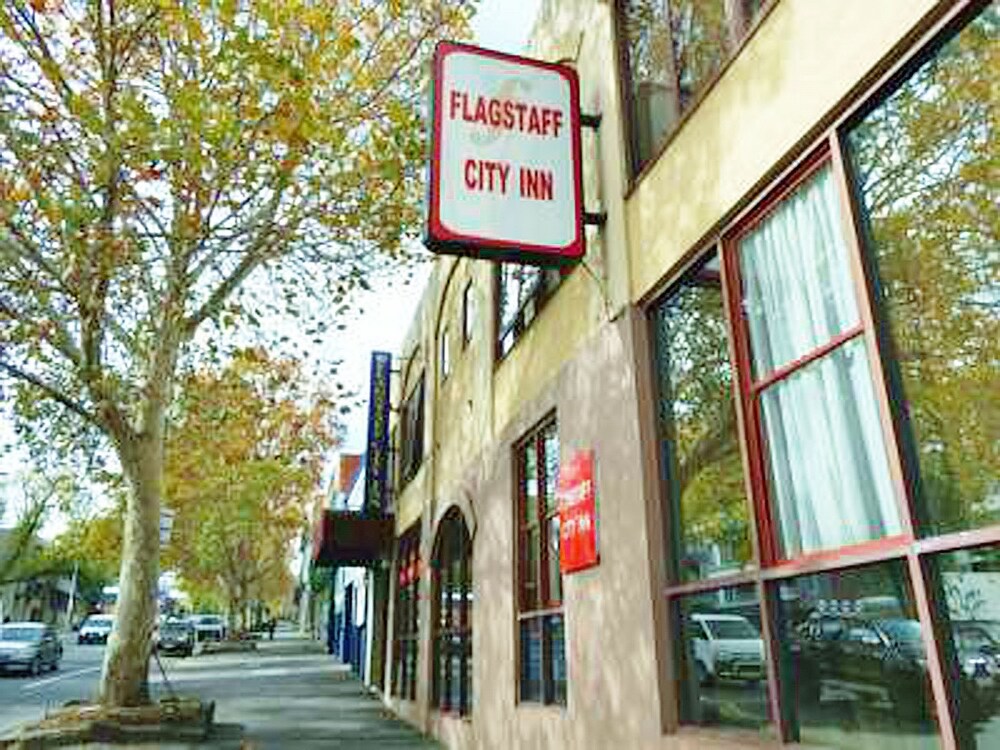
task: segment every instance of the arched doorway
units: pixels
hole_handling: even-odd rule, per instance
[[[432,702],[440,711],[468,716],[472,706],[472,623],[473,601],[472,578],[472,544],[467,527],[460,511],[453,507],[441,521],[434,549],[432,566],[434,573],[433,651],[434,661]]]

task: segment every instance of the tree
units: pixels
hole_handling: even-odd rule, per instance
[[[12,505],[16,521],[0,553],[0,585],[34,578],[58,572],[58,566],[53,564],[53,559],[38,540],[38,535],[53,509],[59,508],[67,509],[76,490],[75,485],[68,476],[50,476],[34,473],[21,477],[19,497]]]
[[[246,612],[252,602],[280,602],[292,582],[289,573],[291,552],[305,522],[305,510],[319,488],[324,455],[334,445],[333,402],[322,393],[310,397],[297,362],[271,359],[260,349],[241,350],[221,373],[199,372],[184,380],[179,409],[182,414],[167,443],[165,482],[167,504],[175,513],[171,543],[165,552],[165,563],[176,570],[195,599],[221,601],[227,606],[233,627],[247,627]]]
[[[1000,105],[994,71],[1000,63],[1000,11],[991,4],[854,127],[847,140],[859,186],[870,249],[879,280],[880,301],[888,319],[904,404],[902,410],[917,442],[911,455],[919,464],[916,495],[929,526],[943,532],[996,523],[1000,515],[1000,296],[1000,203],[996,167],[1000,160]]]
[[[124,516],[119,613],[105,656],[100,695],[106,706],[143,703],[155,610],[159,522],[168,409],[178,364],[203,337],[242,320],[258,323],[263,310],[238,293],[255,274],[293,314],[305,299],[326,298],[337,305],[379,260],[400,255],[401,241],[418,218],[423,140],[424,61],[437,37],[465,35],[474,0],[311,2],[304,0],[97,0],[5,0],[0,7],[0,369],[13,385],[22,438],[46,450],[109,444],[130,489]],[[310,327],[320,330],[330,315]]]

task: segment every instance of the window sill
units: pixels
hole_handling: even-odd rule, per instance
[[[719,727],[708,727],[693,725],[681,725],[674,730],[666,732],[666,736],[675,736],[694,739],[713,740],[745,747],[768,749],[782,747],[777,737],[769,737],[744,729],[737,728],[727,729]]]

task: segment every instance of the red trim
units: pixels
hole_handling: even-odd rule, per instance
[[[784,200],[830,160],[830,149],[828,140],[824,137],[814,150],[804,157],[802,161],[792,168],[767,192],[747,210],[734,221],[735,229],[728,234],[727,241],[737,245],[741,239],[777,209]]]
[[[433,251],[468,256],[503,257],[514,261],[548,264],[571,262],[583,258],[585,251],[585,237],[583,229],[582,158],[580,127],[579,81],[576,71],[569,67],[454,42],[438,42],[433,57],[432,139],[429,186],[430,191],[426,243]],[[441,134],[444,108],[442,104],[444,67],[447,56],[460,53],[506,61],[532,68],[556,73],[566,81],[570,89],[569,108],[575,207],[575,237],[569,244],[564,246],[536,245],[462,234],[445,227],[440,215]]]
[[[760,392],[772,385],[786,378],[794,372],[821,358],[848,341],[862,334],[865,330],[863,324],[859,324],[839,334],[824,344],[814,349],[808,353],[775,370],[765,377],[751,384],[751,391],[752,397],[756,397]]]
[[[757,399],[752,397],[752,382],[750,361],[749,335],[742,313],[742,285],[737,252],[736,237],[725,240],[722,244],[722,269],[728,278],[725,286],[728,291],[732,338],[736,360],[733,365],[744,413],[748,468],[752,494],[751,498],[758,531],[760,566],[765,567],[775,559],[774,538],[764,467],[759,415],[757,411]]]
[[[783,574],[793,574],[801,569],[812,568],[818,563],[826,561],[836,561],[843,567],[844,558],[853,555],[864,555],[868,553],[897,549],[902,557],[908,550],[908,545],[913,541],[912,536],[905,534],[890,536],[860,543],[832,548],[798,555],[793,558],[779,557],[770,568],[775,571],[779,571]]]

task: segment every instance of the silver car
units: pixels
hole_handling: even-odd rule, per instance
[[[17,671],[36,676],[44,670],[54,670],[58,668],[63,652],[62,644],[53,626],[38,622],[13,622],[0,625],[0,672]]]

